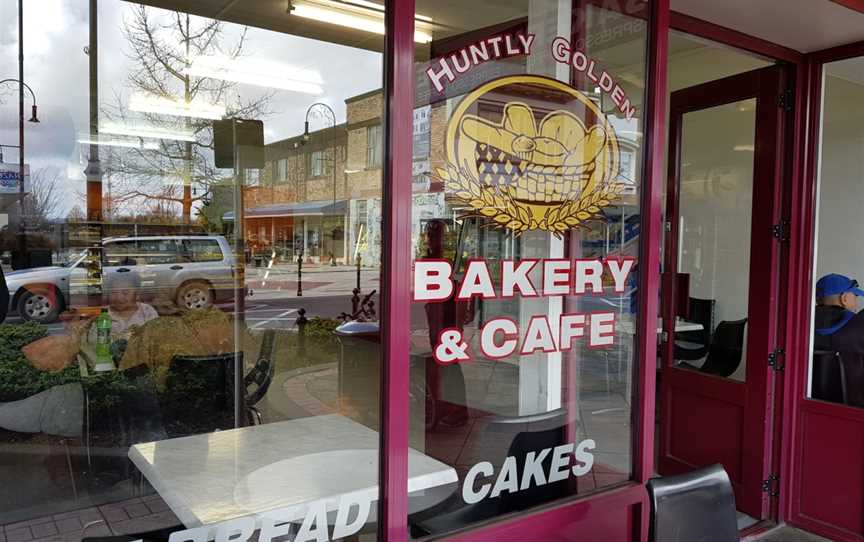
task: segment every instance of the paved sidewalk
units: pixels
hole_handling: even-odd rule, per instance
[[[156,494],[138,498],[134,498],[101,506],[94,507],[7,524],[0,528],[0,542],[78,542],[85,536],[90,537],[137,533],[179,525],[180,522],[161,498]]]

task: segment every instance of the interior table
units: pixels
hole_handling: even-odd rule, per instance
[[[212,524],[243,516],[255,516],[268,511],[299,506],[325,499],[328,512],[336,511],[341,495],[362,495],[374,503],[378,498],[378,433],[341,415],[331,414],[133,445],[127,455],[187,528]],[[424,509],[447,497],[459,479],[452,467],[410,448],[408,466],[408,493],[417,497],[409,500],[409,509]]]

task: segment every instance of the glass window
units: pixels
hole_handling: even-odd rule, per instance
[[[823,71],[823,87],[815,247],[813,271],[814,288],[813,335],[809,396],[815,399],[864,408],[864,371],[860,362],[864,347],[860,339],[864,316],[861,312],[862,292],[857,284],[863,280],[864,258],[852,241],[864,233],[864,224],[860,219],[860,209],[864,202],[861,186],[864,181],[864,164],[860,159],[864,132],[864,107],[861,102],[864,92],[864,58],[860,57],[826,64]]]
[[[311,168],[311,175],[314,177],[319,177],[325,174],[326,158],[323,149],[318,151],[313,151],[310,156]]]
[[[4,146],[0,169],[0,266],[12,296],[0,329],[0,540],[24,542],[53,538],[67,542],[125,534],[133,540],[159,537],[202,542],[227,537],[236,542],[286,540],[375,540],[377,527],[380,351],[379,305],[383,184],[380,169],[365,170],[367,126],[383,124],[382,58],[384,9],[368,2],[228,2],[216,0],[22,2],[1,0],[3,80],[0,89],[0,144],[17,143],[20,128],[25,132],[25,149]],[[425,453],[412,458],[412,486],[432,491],[453,468]],[[40,122],[18,123],[18,17],[23,17],[25,105]],[[353,245],[354,224],[363,225],[362,242]]]
[[[512,513],[628,482],[632,472],[633,339],[637,312],[635,302],[641,174],[646,27],[644,18],[577,2],[498,2],[450,4],[417,1],[418,36],[429,42],[416,46],[415,140],[425,138],[425,156],[415,147],[415,168],[413,205],[414,305],[412,314],[411,447],[454,467],[453,479],[445,492],[411,492],[409,524],[412,537],[438,536]]]
[[[382,163],[383,142],[382,129],[381,125],[367,127],[366,131],[367,141],[367,153],[366,164],[367,168],[380,168]]]
[[[195,262],[202,262],[223,261],[224,255],[218,241],[214,239],[192,239],[183,241],[183,246],[186,258],[190,261]]]

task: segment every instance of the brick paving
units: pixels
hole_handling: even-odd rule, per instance
[[[0,527],[0,542],[79,542],[85,535],[89,537],[136,533],[180,525],[179,521],[164,501],[157,495],[150,495],[145,497],[135,498],[109,504],[7,524]]]

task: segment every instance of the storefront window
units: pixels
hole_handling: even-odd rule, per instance
[[[439,535],[511,513],[624,483],[631,478],[633,370],[639,234],[646,33],[645,13],[626,11],[636,3],[614,3],[604,8],[560,1],[441,4],[419,0],[416,15],[417,32],[430,38],[416,45],[413,238],[414,270],[412,324],[411,447],[452,467],[451,483],[433,490],[412,489],[409,500],[409,525],[412,537]]]
[[[864,58],[853,58],[826,64],[823,71],[823,92],[821,138],[819,162],[817,222],[814,267],[814,303],[813,334],[809,394],[811,398],[864,408],[864,343],[861,339],[863,315],[859,312],[864,294],[858,283],[863,280],[864,258],[852,241],[864,233],[864,225],[860,219],[860,210],[864,200],[860,187],[864,177],[864,163],[861,159],[861,150],[864,139],[864,109],[860,101],[864,93]]]
[[[0,290],[0,447],[0,541],[68,540],[128,533],[131,540],[224,541],[374,539],[377,524],[380,360],[378,310],[381,243],[383,6],[334,2],[118,1],[23,2],[0,0],[0,81],[0,263],[6,284]],[[426,491],[447,482],[453,468],[427,454],[418,454],[412,485]],[[24,124],[19,124],[18,21],[23,15]],[[366,142],[370,126],[377,126],[371,154]]]

